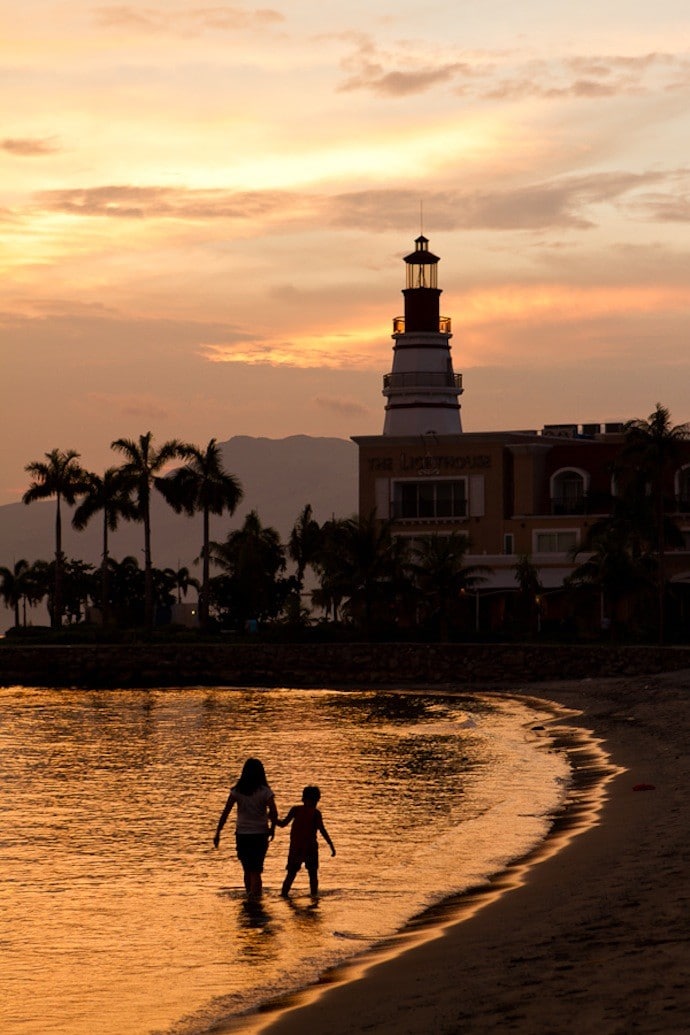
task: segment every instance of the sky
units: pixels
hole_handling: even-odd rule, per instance
[[[140,5],[69,0],[4,0],[0,5],[0,504],[18,501],[29,483],[25,465],[55,448],[78,450],[85,466],[98,472],[121,459],[109,449],[113,439],[153,432],[157,444],[174,437],[205,446],[211,437],[380,434],[383,427],[382,375],[392,368],[392,318],[403,313],[404,257],[422,228],[440,261],[441,311],[452,318],[454,369],[464,377],[462,415],[464,431],[540,428],[546,423],[607,421],[646,416],[662,401],[677,424],[690,418],[690,19],[686,0],[566,2],[539,0],[394,0],[267,0],[267,5],[151,0]]]

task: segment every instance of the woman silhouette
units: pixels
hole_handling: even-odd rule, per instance
[[[258,901],[262,894],[262,872],[269,841],[273,839],[278,815],[273,793],[267,782],[264,766],[258,758],[248,758],[245,762],[239,779],[230,792],[225,806],[221,814],[213,841],[214,847],[218,849],[221,833],[232,808],[237,803],[236,836],[237,856],[243,867],[245,889],[251,901]]]

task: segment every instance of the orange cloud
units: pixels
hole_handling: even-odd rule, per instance
[[[0,149],[5,151],[11,154],[23,157],[39,157],[56,153],[61,149],[53,137],[49,138],[6,138],[0,141]]]
[[[314,398],[314,403],[319,407],[325,410],[336,414],[340,416],[351,417],[370,414],[370,410],[359,401],[351,398],[344,398],[322,395]]]
[[[99,411],[105,407],[108,411],[134,417],[150,420],[160,420],[168,418],[171,414],[170,408],[162,405],[159,397],[147,394],[123,394],[91,392],[86,395],[87,402],[95,404],[95,409]]]
[[[690,78],[690,63],[684,54],[656,52],[640,54],[566,55],[540,59],[503,52],[476,53],[459,47],[448,46],[431,54],[425,41],[390,46],[386,49],[364,34],[345,36],[353,50],[340,64],[348,76],[338,88],[345,92],[365,90],[381,97],[401,97],[424,93],[436,86],[451,85],[455,94],[493,100],[520,100],[528,96],[550,100],[599,98],[604,96],[635,95],[658,88],[677,89]]]
[[[576,287],[545,283],[536,285],[507,285],[478,290],[463,296],[458,308],[462,315],[462,327],[471,327],[509,323],[542,322],[553,320],[576,323],[602,316],[642,314],[677,310],[686,312],[690,301],[690,287],[669,287],[661,285],[639,285]]]
[[[263,337],[234,342],[203,343],[200,347],[203,357],[213,363],[229,363],[264,364],[275,367],[284,366],[300,368],[371,369],[375,355],[380,354],[381,327],[375,330],[368,329],[349,330],[340,334],[327,333],[296,336],[288,339]]]
[[[219,4],[198,9],[173,11],[162,6],[135,7],[131,5],[107,5],[96,8],[95,17],[97,24],[110,28],[138,29],[151,33],[165,33],[185,35],[191,31],[202,32],[206,30],[232,32],[250,29],[262,29],[284,21],[284,15],[275,9],[265,8],[253,9],[237,6]]]

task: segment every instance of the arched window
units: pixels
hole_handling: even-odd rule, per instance
[[[589,474],[585,470],[574,468],[563,468],[553,474],[550,480],[550,490],[552,510],[552,514],[571,514],[584,513],[589,485]]]
[[[683,466],[675,472],[675,492],[678,512],[690,513],[690,464]]]

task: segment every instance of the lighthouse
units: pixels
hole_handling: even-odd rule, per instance
[[[423,234],[415,240],[415,251],[404,257],[406,268],[406,286],[404,290],[404,316],[394,318],[392,337],[394,341],[392,371],[384,376],[382,393],[386,400],[383,435],[394,437],[417,435],[454,435],[462,432],[459,397],[462,393],[462,376],[453,372],[450,343],[452,335],[450,318],[440,315],[440,290],[437,283],[439,258],[429,251],[429,240]]]

